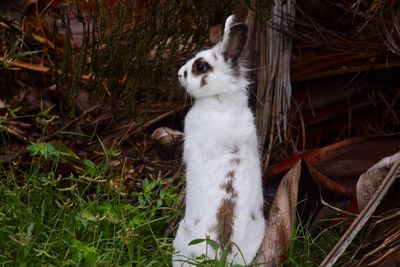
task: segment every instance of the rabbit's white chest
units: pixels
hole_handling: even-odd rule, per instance
[[[180,225],[174,245],[176,249],[189,256],[198,256],[205,253],[205,245],[186,246],[191,240],[208,236],[220,243],[233,241],[239,247],[247,262],[254,257],[263,237],[265,223],[262,211],[263,202],[261,186],[261,178],[257,147],[256,133],[251,112],[248,108],[219,110],[210,115],[210,107],[195,106],[188,114],[185,121],[185,134],[184,157],[186,165],[186,173],[187,187],[185,216]],[[238,250],[232,245],[230,257],[234,262],[243,263],[243,259],[239,256],[234,257]],[[209,256],[214,257],[213,251],[208,249]]]

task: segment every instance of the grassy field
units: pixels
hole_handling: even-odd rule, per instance
[[[84,165],[85,169],[79,177],[59,175],[62,159],[71,155],[55,150],[53,146],[48,144],[36,144],[28,148],[31,154],[31,167],[27,170],[21,170],[17,164],[0,165],[0,266],[168,266],[172,258],[171,234],[165,235],[169,225],[177,220],[181,212],[173,207],[179,200],[174,183],[180,184],[181,178],[177,177],[161,180],[151,177],[144,177],[141,191],[125,194],[112,185],[113,173],[107,165],[108,159],[98,166],[87,160]]]
[[[171,266],[172,244],[176,223],[183,212],[174,207],[181,207],[180,191],[183,184],[183,177],[170,177],[162,180],[152,176],[142,177],[141,190],[125,193],[112,182],[116,175],[110,164],[113,154],[105,150],[104,159],[101,163],[96,164],[88,160],[82,160],[81,174],[77,176],[69,175],[61,175],[64,162],[74,156],[73,152],[57,149],[50,143],[37,143],[27,147],[29,154],[28,170],[20,167],[21,163],[13,162],[1,165],[0,178],[0,266]],[[292,246],[285,266],[316,266],[337,239],[335,227],[331,230],[325,230],[315,237],[311,237],[306,226],[299,225],[294,233]],[[191,260],[196,266],[225,266],[222,262],[204,257]]]

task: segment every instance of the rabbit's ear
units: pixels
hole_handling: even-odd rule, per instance
[[[244,22],[239,22],[238,18],[234,15],[230,15],[226,20],[224,33],[221,46],[221,52],[225,60],[231,59],[233,61],[239,57],[246,42],[247,36],[247,26]]]

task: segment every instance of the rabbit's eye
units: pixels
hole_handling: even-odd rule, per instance
[[[196,64],[196,67],[197,71],[202,73],[205,72],[206,68],[206,66],[202,63],[200,62]]]
[[[205,73],[210,70],[211,67],[210,66],[204,59],[200,58],[194,61],[192,68],[192,73],[196,75],[202,74]]]

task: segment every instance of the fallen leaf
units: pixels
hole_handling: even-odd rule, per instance
[[[297,214],[306,221],[310,220],[313,216],[319,218],[316,216],[323,206],[323,202],[329,202],[333,207],[337,202],[341,202],[349,204],[352,197],[351,191],[332,180],[317,170],[309,163],[299,159],[294,166],[290,169],[282,179],[274,196],[267,219],[267,225],[264,239],[256,260],[257,263],[261,263],[265,266],[277,266],[283,263],[286,259],[288,248],[296,222]]]
[[[400,151],[400,134],[393,134],[393,135],[373,137],[363,138],[355,138],[347,139],[331,145],[318,149],[298,153],[284,161],[269,168],[264,176],[264,183],[268,184],[274,180],[279,179],[300,159],[304,159],[320,172],[326,174],[330,179],[344,183],[350,180],[356,181],[360,175],[366,171],[377,162],[381,159]]]
[[[6,102],[0,99],[0,109],[5,109],[7,106]]]
[[[154,131],[151,135],[151,139],[164,146],[170,146],[180,144],[183,142],[184,134],[180,131],[176,130],[166,127],[161,127],[154,130]]]
[[[358,205],[360,210],[364,208],[366,204],[379,186],[381,184],[393,165],[396,161],[400,160],[400,149],[397,153],[391,156],[384,158],[377,163],[363,174],[360,177],[357,183],[356,189]],[[391,197],[385,196],[391,203],[393,205],[400,204],[399,197],[397,197],[397,203],[394,203],[399,191],[400,184],[397,182],[397,187],[390,191],[397,192],[394,194],[390,194]]]
[[[296,206],[298,199],[298,188],[301,170],[301,161],[298,161],[289,171],[282,180],[275,195],[274,201],[272,203],[267,221],[267,225],[264,239],[262,245],[255,261],[255,262],[264,264],[262,266],[277,266],[284,261],[288,243],[295,225],[296,211]]]

